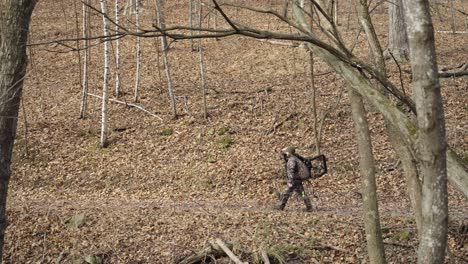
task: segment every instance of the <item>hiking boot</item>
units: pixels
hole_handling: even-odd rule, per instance
[[[308,207],[304,209],[304,212],[313,212],[313,208],[312,207]]]

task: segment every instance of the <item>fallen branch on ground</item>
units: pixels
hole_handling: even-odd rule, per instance
[[[332,245],[321,243],[317,243],[317,245],[312,247],[312,248],[317,249],[330,249],[341,252],[349,254],[353,254],[353,253],[349,251]]]
[[[124,101],[116,100],[118,99],[109,98],[108,100],[115,103],[122,104],[128,107],[136,108],[150,115],[158,118],[162,121],[163,119],[160,117],[139,105],[130,103],[128,103]],[[102,100],[102,96],[97,95],[90,93],[86,94],[89,96],[91,96]]]
[[[229,248],[221,239],[217,238],[215,241],[218,246],[221,247],[221,248],[234,263],[239,264],[246,264],[246,263],[241,261]],[[214,242],[210,242],[211,245]],[[213,244],[212,246],[214,246]]]
[[[262,258],[264,262],[264,264],[270,264],[269,258],[267,252],[264,250],[262,250],[261,253]]]
[[[447,78],[464,76],[468,75],[468,63],[462,63],[462,64],[452,67],[448,67],[442,68],[440,72],[438,73],[439,77],[443,78]],[[454,72],[447,72],[450,70],[456,70],[454,69],[459,69],[458,71]]]
[[[209,243],[211,244],[209,245],[200,251],[186,258],[179,262],[177,263],[182,264],[193,264],[202,262],[207,259],[212,258],[216,259],[218,258],[225,257],[226,253],[218,246],[213,243]]]
[[[296,113],[292,113],[287,116],[284,119],[277,123],[277,120],[275,120],[273,125],[266,133],[266,135],[268,135],[275,132],[279,127],[292,118],[298,114]]]
[[[456,32],[450,31],[436,31],[437,33],[450,34],[468,34],[468,31],[454,31]]]

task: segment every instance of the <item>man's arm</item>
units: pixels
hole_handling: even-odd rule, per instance
[[[292,184],[296,178],[296,175],[298,171],[298,168],[296,160],[294,158],[290,158],[287,163],[286,167],[288,178],[288,184],[290,183]]]

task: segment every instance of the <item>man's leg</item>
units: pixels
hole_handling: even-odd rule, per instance
[[[311,202],[305,191],[302,183],[299,183],[296,188],[296,190],[301,198],[302,198],[306,206],[306,210],[308,211],[312,211],[312,207]]]
[[[288,188],[287,188],[282,196],[281,203],[279,207],[280,210],[283,210],[285,207],[288,200],[292,194],[294,190],[294,188],[293,186],[289,187],[288,185]]]

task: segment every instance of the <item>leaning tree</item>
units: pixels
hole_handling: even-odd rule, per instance
[[[3,255],[3,249],[5,230],[7,225],[6,218],[6,202],[11,172],[11,162],[14,139],[15,139],[19,108],[22,93],[23,83],[26,76],[27,58],[26,48],[27,44],[30,19],[36,2],[35,0],[7,0],[0,1],[2,8],[0,18],[0,263]]]

